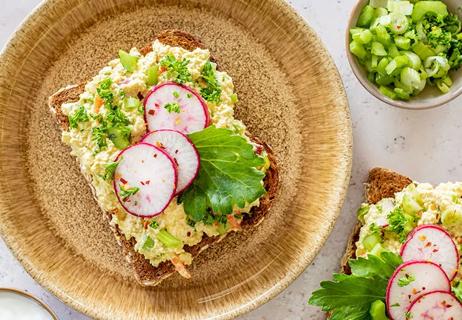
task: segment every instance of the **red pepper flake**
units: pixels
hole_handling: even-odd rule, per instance
[[[148,111],[148,114],[151,115],[155,115],[155,111],[151,109],[151,110]]]
[[[151,184],[150,183],[150,180],[146,180],[145,183],[147,185]]]
[[[145,185],[143,181],[140,181],[140,184],[144,186]]]
[[[156,102],[155,104],[154,102],[154,104],[156,108],[160,108],[160,104]]]
[[[439,251],[439,249],[435,249],[437,248],[433,249],[433,251],[431,252],[435,253]]]
[[[162,73],[166,71],[167,69],[165,67],[161,66],[159,69],[159,72]]]
[[[188,238],[189,237],[191,236],[191,232],[189,230],[187,233]]]
[[[120,180],[122,183],[123,184],[127,184],[127,181],[123,178],[121,176]]]
[[[263,151],[263,147],[260,145],[259,144],[256,148],[256,154],[261,155]]]
[[[177,150],[179,149],[175,150],[175,154],[178,154],[179,150]]]
[[[152,156],[155,158],[157,158],[158,155],[156,153]]]
[[[146,231],[149,225],[149,221],[145,220],[143,222],[143,226]]]
[[[425,247],[430,247],[432,245],[431,242],[427,242],[425,245]]]

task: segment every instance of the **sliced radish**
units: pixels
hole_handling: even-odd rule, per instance
[[[144,102],[145,108],[145,118],[149,131],[155,131],[161,129],[172,129],[186,134],[201,130],[209,125],[210,119],[208,108],[205,102],[200,95],[190,88],[184,85],[171,82],[167,82],[154,87],[148,94]]]
[[[178,175],[177,194],[186,189],[192,182],[197,175],[200,164],[200,160],[198,152],[192,142],[183,134],[177,131],[165,129],[152,132],[145,136],[142,141],[153,145],[162,149],[168,153],[178,166]]]
[[[437,265],[431,262],[425,261],[412,261],[404,263],[397,268],[391,278],[388,284],[386,296],[386,303],[389,316],[394,320],[405,320],[407,310],[416,297],[429,292],[437,290],[450,291],[450,282],[445,272]]]
[[[160,214],[168,205],[176,193],[177,175],[176,165],[169,155],[161,149],[146,143],[141,143],[125,149],[119,154],[116,160],[118,164],[114,174],[114,185],[115,192],[119,201],[126,211],[134,215],[142,217],[151,217]]]
[[[417,298],[410,306],[408,312],[408,318],[414,320],[451,320],[462,319],[462,305],[457,298],[452,295],[451,293],[443,291],[432,291],[434,292],[429,292]]]
[[[456,275],[458,271],[459,261],[459,253],[457,247],[452,238],[445,230],[438,226],[434,225],[424,225],[415,229],[408,237],[408,239],[401,248],[401,255],[404,261],[419,260],[430,261],[440,266],[446,273],[449,279],[452,280]]]

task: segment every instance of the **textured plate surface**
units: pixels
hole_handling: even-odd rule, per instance
[[[305,269],[325,241],[339,212],[350,176],[351,158],[351,127],[346,97],[336,69],[317,37],[284,3],[274,0],[208,1],[50,0],[35,11],[14,36],[0,58],[0,188],[1,232],[6,242],[31,275],[65,302],[95,318],[110,319],[199,319],[204,318],[227,319],[257,307],[281,291]],[[47,97],[61,87],[89,79],[122,48],[141,47],[150,42],[157,31],[172,28],[183,30],[201,38],[223,69],[233,77],[240,101],[236,113],[247,124],[250,131],[272,145],[280,165],[281,187],[272,209],[265,221],[254,231],[230,235],[219,246],[210,248],[196,260],[190,281],[173,276],[156,288],[142,288],[135,283],[106,223],[67,148],[61,144],[59,131],[48,111]]]

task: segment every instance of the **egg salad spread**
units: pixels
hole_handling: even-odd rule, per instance
[[[188,86],[201,94],[207,105],[212,125],[218,128],[227,128],[250,141],[245,134],[246,127],[242,122],[234,118],[234,108],[237,98],[231,77],[225,72],[216,70],[216,65],[210,61],[210,54],[208,50],[198,48],[191,51],[178,47],[168,46],[156,40],[152,44],[152,51],[143,56],[135,47],[128,52],[119,51],[119,58],[111,61],[87,85],[78,102],[62,104],[62,112],[69,117],[69,130],[63,132],[61,140],[72,148],[71,154],[77,157],[83,174],[89,177],[97,199],[102,210],[113,213],[111,223],[118,226],[127,239],[134,238],[136,241],[135,250],[143,255],[154,266],[158,266],[161,262],[177,260],[186,265],[191,264],[192,256],[184,250],[185,245],[192,246],[200,242],[204,236],[218,236],[239,228],[243,213],[249,213],[252,207],[259,205],[259,199],[247,204],[242,208],[236,206],[233,214],[223,221],[201,221],[192,223],[186,214],[183,204],[174,198],[161,215],[150,218],[141,218],[128,214],[118,202],[110,177],[114,169],[114,160],[122,149],[139,141],[147,132],[144,115],[143,99],[153,86],[170,81],[175,81]],[[266,163],[262,171],[266,170],[268,166],[267,155],[263,153]]]

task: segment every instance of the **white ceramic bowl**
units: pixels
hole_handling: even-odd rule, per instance
[[[350,37],[349,30],[356,26],[357,21],[361,11],[364,6],[369,3],[369,0],[359,0],[353,10],[350,16],[347,29],[345,33],[345,40],[347,57],[354,74],[367,91],[368,91],[377,98],[390,105],[401,108],[417,110],[435,108],[433,107],[441,106],[458,97],[462,92],[462,68],[456,71],[451,71],[450,74],[454,83],[449,92],[445,94],[441,93],[437,88],[428,86],[421,93],[407,101],[394,100],[382,94],[374,84],[367,79],[367,73],[364,67],[359,63],[357,59],[349,50]],[[462,18],[462,11],[459,9],[460,5],[460,0],[444,0],[443,2],[447,4],[450,11],[457,14]]]

